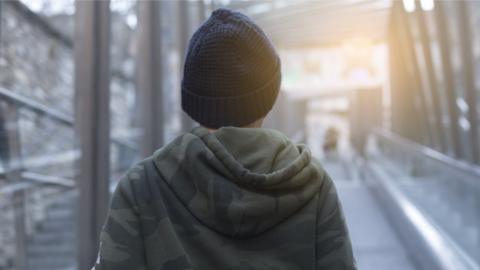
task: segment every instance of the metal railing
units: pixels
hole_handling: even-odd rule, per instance
[[[13,92],[13,91],[0,87],[0,100],[3,100],[18,107],[23,107],[34,112],[39,115],[47,117],[61,124],[71,127],[73,127],[74,123],[73,117],[44,105],[31,99],[22,96]],[[136,147],[130,142],[120,139],[112,137],[111,141],[118,146],[126,148],[133,151],[137,151]]]
[[[379,140],[380,145],[383,141],[384,142],[395,146],[396,153],[390,153],[398,156],[406,153],[406,154],[420,158],[429,160],[438,164],[439,165],[448,167],[448,171],[453,171],[467,177],[459,177],[457,181],[465,181],[467,183],[480,188],[480,166],[453,158],[426,146],[410,141],[389,131],[382,129],[378,129],[373,133]],[[420,168],[419,164],[417,164],[417,168]]]
[[[384,200],[388,211],[401,231],[405,231],[405,241],[417,249],[422,245],[426,253],[416,252],[422,257],[420,265],[429,262],[437,266],[430,269],[480,269],[480,260],[477,255],[480,248],[480,166],[461,161],[419,144],[407,140],[386,130],[376,130],[374,134],[380,151],[379,156],[370,162],[370,166],[379,181],[375,184],[375,189],[381,189],[379,197]]]
[[[27,269],[27,249],[29,241],[38,224],[46,219],[48,206],[58,197],[67,192],[75,190],[76,184],[74,180],[62,177],[47,175],[25,171],[30,164],[29,159],[20,162],[20,143],[16,137],[17,143],[13,142],[16,154],[12,156],[4,152],[1,157],[6,165],[4,171],[0,171],[0,221],[2,225],[0,231],[0,242],[3,242],[0,248],[0,269],[15,269],[20,270]],[[12,125],[16,125],[18,130],[18,109],[25,109],[34,113],[34,115],[50,119],[61,126],[74,129],[74,120],[71,116],[4,88],[0,88],[0,102],[4,102],[8,109],[13,112],[14,117],[9,119],[7,114],[1,117],[0,125],[11,125],[3,130],[3,142],[0,142],[3,146],[4,151],[11,151],[9,134]],[[135,156],[138,152],[134,144],[128,141],[116,138],[111,138],[112,145],[119,148],[118,163],[118,170],[123,171],[130,165],[123,162],[123,155]],[[64,158],[63,162],[69,162],[74,163],[80,155],[76,149],[68,150],[68,155],[59,154]],[[56,165],[58,160],[47,155],[42,157],[42,163],[34,168],[52,165]],[[73,177],[78,172],[73,172]]]
[[[0,229],[0,239],[2,243],[0,247],[0,269],[26,269],[27,265],[27,252],[28,242],[37,224],[42,221],[46,214],[47,208],[51,202],[46,201],[50,198],[53,202],[53,197],[58,196],[66,191],[74,189],[75,185],[73,180],[27,172],[21,172],[19,181],[12,182],[2,186],[0,190],[0,222],[2,225]],[[6,174],[3,174],[1,178],[7,179]]]

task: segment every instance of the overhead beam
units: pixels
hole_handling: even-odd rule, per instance
[[[281,35],[308,32],[322,32],[333,34],[336,32],[337,28],[353,28],[364,29],[358,26],[363,23],[369,23],[377,29],[385,29],[385,25],[378,25],[378,19],[380,18],[387,19],[389,14],[387,9],[375,9],[366,11],[360,14],[358,12],[352,11],[344,12],[323,18],[319,21],[321,17],[305,17],[296,20],[296,22],[286,25],[280,22],[271,27],[263,26],[264,31],[270,34],[280,33]],[[331,30],[335,28],[335,32]]]
[[[353,13],[348,13],[351,15],[346,15],[338,14],[337,20],[333,18],[324,20],[321,25],[316,22],[307,22],[302,26],[301,24],[283,27],[281,25],[270,28],[264,28],[264,30],[271,39],[277,44],[297,44],[306,43],[310,44],[319,43],[325,43],[342,42],[349,38],[356,37],[364,37],[370,39],[385,39],[386,35],[386,29],[385,25],[379,25],[379,21],[387,22],[388,18],[388,14],[387,10],[372,10],[360,15]],[[347,23],[341,19],[346,17],[349,18],[356,18]],[[305,25],[318,25],[315,27],[305,27]]]
[[[380,16],[370,16],[358,21],[353,24],[356,26],[344,25],[325,25],[325,30],[319,29],[305,30],[307,29],[291,29],[291,32],[285,32],[281,31],[277,32],[266,32],[273,42],[277,44],[300,44],[304,43],[308,44],[317,43],[325,43],[342,42],[350,38],[357,37],[364,37],[370,39],[383,39],[386,35],[386,27],[378,27],[378,20],[383,18]],[[337,30],[333,31],[327,30],[334,27]]]
[[[279,33],[271,34],[267,32],[267,34],[274,43],[282,47],[296,47],[300,48],[305,47],[339,45],[351,38],[364,37],[372,42],[385,41],[387,32],[385,27],[377,27],[379,18],[377,15],[373,17],[357,22],[355,27],[331,26],[337,28],[334,32],[326,30],[324,31],[321,30],[309,32],[301,30],[294,30],[290,33]]]
[[[97,256],[100,231],[106,216],[109,194],[109,180],[110,174],[109,151],[110,147],[109,134],[110,119],[109,114],[109,89],[110,81],[109,54],[110,32],[110,12],[109,1],[85,1],[77,0],[75,4],[75,31],[74,36],[75,84],[75,134],[79,134],[78,141],[81,152],[79,163],[80,172],[76,180],[79,192],[78,202],[77,235],[78,242],[77,251],[78,269],[91,269]]]
[[[295,30],[316,29],[327,29],[330,31],[334,31],[337,25],[352,25],[356,22],[370,15],[381,14],[386,14],[388,17],[390,6],[383,4],[384,5],[372,6],[347,7],[330,10],[310,10],[298,15],[294,17],[288,16],[271,21],[266,22],[261,20],[255,21],[267,32],[278,31],[287,32],[291,32]],[[377,20],[377,22],[377,28],[379,25]]]
[[[347,9],[359,6],[367,5],[371,5],[373,3],[378,2],[378,0],[366,0],[366,1],[350,0],[340,1],[336,0],[327,0],[323,1],[305,1],[297,5],[289,4],[280,9],[275,10],[275,12],[271,12],[265,17],[265,13],[253,14],[250,16],[261,25],[268,22],[283,21],[289,18],[297,18],[301,17],[307,13],[315,13],[319,14],[334,13],[341,11],[343,9]]]

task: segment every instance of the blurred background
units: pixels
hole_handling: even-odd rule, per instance
[[[0,270],[25,270],[89,269],[95,260],[99,231],[104,219],[109,197],[121,175],[131,166],[180,134],[188,131],[196,124],[181,111],[179,94],[183,59],[189,37],[214,8],[227,7],[245,13],[261,26],[274,43],[282,59],[282,85],[278,101],[266,121],[266,127],[280,130],[297,142],[308,144],[334,180],[341,197],[359,270],[449,270],[480,269],[480,1],[386,0],[259,0],[135,1],[12,0],[0,2]]]

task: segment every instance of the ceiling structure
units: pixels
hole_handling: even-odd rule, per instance
[[[280,47],[307,47],[326,46],[340,44],[347,40],[360,38],[375,41],[384,41],[392,0],[278,0],[274,1],[260,0],[252,1],[238,0],[222,1],[222,6],[241,11],[253,18],[264,30],[276,45]]]

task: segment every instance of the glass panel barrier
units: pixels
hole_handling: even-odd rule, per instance
[[[376,137],[380,151],[380,155],[375,158],[375,162],[379,163],[385,168],[393,182],[411,199],[414,204],[457,244],[463,251],[480,265],[480,259],[477,254],[480,249],[480,186],[480,167],[474,166],[462,161],[458,161],[432,149],[413,143],[386,131],[378,131]]]

